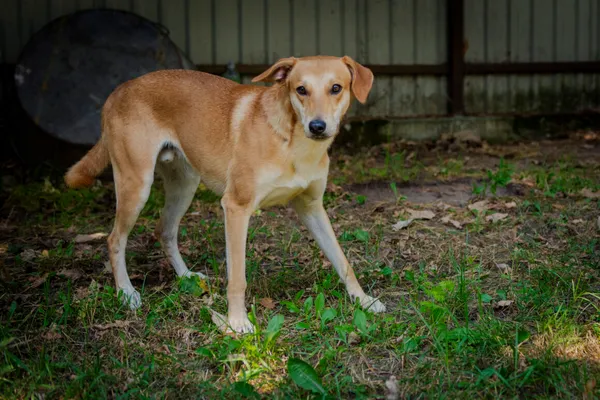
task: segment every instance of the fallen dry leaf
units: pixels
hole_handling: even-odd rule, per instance
[[[84,274],[79,270],[75,269],[71,269],[67,270],[68,269],[64,269],[60,271],[59,270],[58,274],[70,279],[75,280],[76,280],[82,276]]]
[[[43,338],[50,341],[56,340],[62,338],[62,334],[58,332],[53,329],[50,329],[42,335]]]
[[[409,292],[400,290],[401,291],[386,291],[386,295],[394,297],[407,296],[409,296],[410,293]]]
[[[419,210],[405,209],[412,216],[406,220],[400,220],[392,226],[393,231],[398,231],[407,227],[415,220],[420,219],[430,220],[435,217],[435,213],[429,210]],[[399,214],[395,214],[395,216]]]
[[[600,216],[598,216],[597,221],[597,227],[599,231],[600,229]]]
[[[582,224],[585,222],[581,219],[576,219],[572,221],[572,223],[578,225],[578,224]]]
[[[511,272],[511,268],[505,263],[496,263],[496,265],[501,271],[501,272],[505,273],[509,273]]]
[[[260,304],[264,307],[268,309],[272,310],[274,309],[276,305],[272,298],[263,298],[260,300]]]
[[[496,213],[486,217],[486,220],[491,222],[494,223],[504,219],[509,216],[507,215],[509,214],[501,213]]]
[[[585,188],[581,190],[580,190],[579,194],[584,197],[589,198],[600,198],[600,190],[596,192],[592,192],[589,188]]]
[[[83,244],[79,246],[77,246],[77,247],[74,254],[76,254],[80,256],[85,254],[87,253],[88,254],[94,250],[94,246],[93,246],[89,244]]]
[[[337,185],[332,182],[328,182],[327,187],[327,191],[332,193],[336,193],[337,194],[342,192],[343,190],[343,188],[341,186]]]
[[[508,209],[512,209],[517,207],[517,203],[515,201],[511,201],[511,202],[506,203],[505,202],[504,207]]]
[[[129,326],[131,323],[131,321],[125,320],[118,320],[113,323],[103,324],[96,324],[92,325],[92,328],[101,331],[103,331],[115,328],[123,328]]]
[[[462,224],[459,222],[450,218],[450,216],[446,216],[442,218],[441,221],[446,224],[450,224],[454,226],[455,228],[460,229],[462,228]]]
[[[583,135],[583,139],[587,141],[596,140],[598,139],[598,135],[597,133],[592,131],[588,131]]]
[[[74,296],[73,296],[75,300],[81,300],[84,298],[85,298],[90,295],[90,291],[88,287],[77,287],[75,291]]]
[[[436,207],[437,207],[445,211],[449,209],[454,208],[452,206],[448,204],[441,201],[440,201],[436,203]]]
[[[500,300],[502,301],[498,301],[495,306],[496,308],[500,308],[507,307],[511,306],[514,302],[513,300]]]
[[[100,232],[99,233],[87,234],[81,234],[77,235],[74,239],[75,243],[85,243],[105,238],[108,234]]]
[[[36,278],[35,277],[31,277],[28,279],[32,282],[30,286],[32,288],[36,288],[42,285],[46,280],[49,274],[47,273],[46,273],[41,276]]]
[[[429,210],[417,210],[407,209],[407,210],[411,215],[410,219],[416,220],[417,219],[421,219],[430,220],[434,218],[436,214]]]
[[[379,202],[374,204],[369,212],[370,213],[377,213],[385,211],[386,205],[388,203],[384,202]]]
[[[536,183],[535,180],[529,177],[522,179],[517,181],[526,186],[531,187],[536,187]]]
[[[44,249],[41,253],[41,256],[45,258],[49,257],[49,251],[45,249],[45,251]]]
[[[348,342],[350,345],[354,345],[359,343],[361,340],[360,336],[355,332],[353,330],[348,336]]]
[[[488,209],[488,201],[486,200],[482,200],[468,205],[468,209],[471,210],[475,210],[481,213]]]
[[[385,382],[386,392],[385,396],[386,400],[398,400],[399,398],[399,393],[400,391],[397,379],[394,375],[391,375]]]
[[[386,257],[391,253],[392,253],[392,249],[388,247],[382,248],[380,246],[380,252],[378,255],[378,259],[382,260],[387,258]]]
[[[20,256],[23,261],[30,261],[36,258],[38,254],[38,253],[36,250],[32,249],[26,249],[20,253]]]
[[[201,301],[203,304],[209,307],[213,305],[214,303],[215,298],[215,294],[208,294],[210,295],[202,296]]]
[[[165,344],[163,344],[160,349],[163,351],[160,351],[164,354],[168,354],[166,355],[172,354],[172,353],[169,347]]]
[[[411,219],[407,219],[409,220],[400,220],[395,224],[391,227],[394,231],[398,231],[409,226],[412,222],[413,220]]]

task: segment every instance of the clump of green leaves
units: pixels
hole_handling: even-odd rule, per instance
[[[474,184],[473,193],[479,195],[485,195],[489,187],[490,192],[495,195],[498,187],[505,187],[511,181],[514,171],[514,165],[506,162],[501,158],[497,171],[487,170],[487,180],[480,185]]]

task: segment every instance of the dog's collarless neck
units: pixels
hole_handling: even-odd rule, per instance
[[[296,119],[288,96],[283,87],[274,86],[267,89],[264,93],[260,101],[263,112],[271,129],[275,132],[278,137],[282,138],[285,142],[290,142],[296,125]]]

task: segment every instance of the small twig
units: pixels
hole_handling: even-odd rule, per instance
[[[18,342],[10,343],[8,346],[8,348],[12,348],[19,347],[19,346],[27,344],[35,340],[34,338],[30,338],[32,339],[23,340]]]
[[[15,207],[13,206],[10,211],[5,221],[3,226],[5,227],[3,228],[7,228],[8,227],[8,223],[13,213]]]

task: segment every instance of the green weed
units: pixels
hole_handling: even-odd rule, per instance
[[[501,157],[498,168],[495,172],[491,170],[487,170],[487,180],[480,184],[474,183],[473,186],[473,193],[477,195],[485,195],[488,189],[495,196],[498,187],[504,187],[511,181],[514,170],[514,165],[505,162],[505,160]]]

